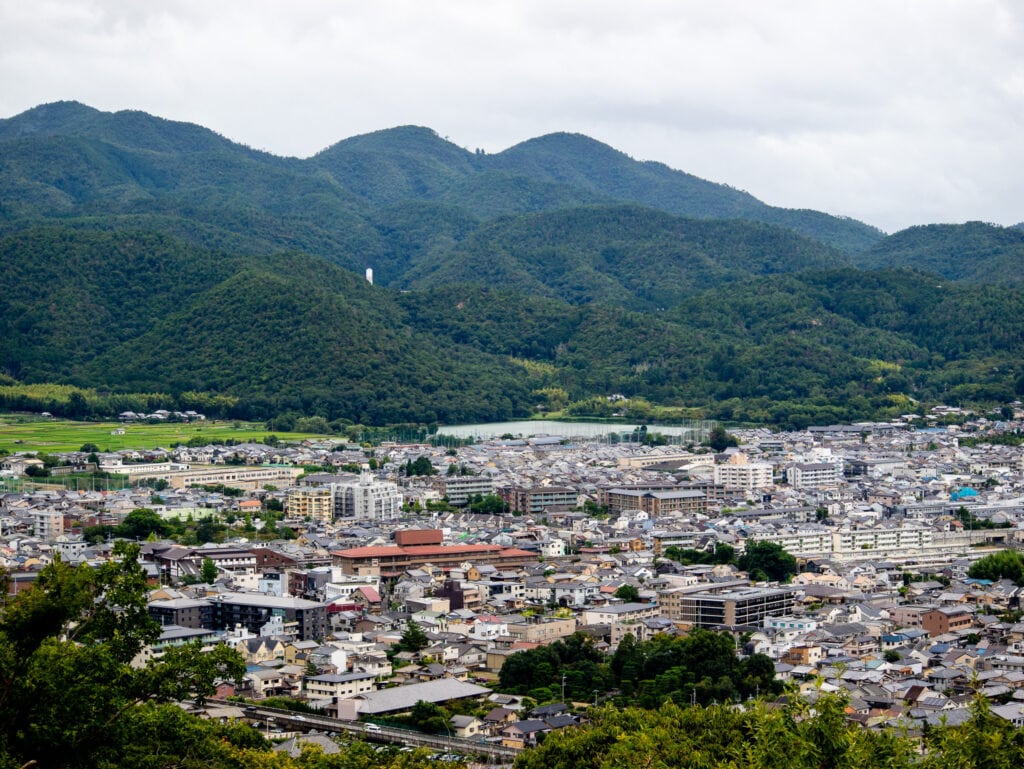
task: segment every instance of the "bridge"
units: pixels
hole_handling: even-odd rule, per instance
[[[510,764],[519,753],[519,749],[481,740],[469,740],[450,735],[431,735],[409,730],[363,722],[343,720],[319,714],[256,706],[243,706],[239,703],[220,700],[207,700],[207,708],[225,707],[242,708],[247,718],[264,724],[269,732],[272,726],[284,727],[296,731],[309,731],[313,729],[323,732],[335,732],[374,743],[430,748],[444,753],[477,758],[479,763]]]

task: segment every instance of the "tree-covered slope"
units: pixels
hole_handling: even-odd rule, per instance
[[[24,382],[65,382],[117,392],[216,392],[240,399],[235,415],[265,417],[291,410],[368,423],[481,420],[523,416],[554,387],[567,403],[618,392],[664,404],[698,408],[713,416],[769,420],[790,425],[900,413],[909,407],[908,397],[1002,403],[1024,393],[1023,298],[1011,288],[939,284],[910,272],[865,273],[850,269],[767,275],[686,291],[663,311],[639,312],[614,302],[586,302],[519,291],[504,285],[449,283],[404,293],[374,285],[317,257],[298,254],[240,256],[203,250],[157,233],[47,228],[0,237],[0,265],[7,281],[0,297],[0,371]]]
[[[239,258],[221,254],[206,254],[201,256],[171,238],[157,233],[72,231],[52,226],[0,238],[0,271],[4,276],[5,290],[0,292],[0,369],[22,380],[38,381],[71,377],[81,366],[112,345],[136,337],[199,294],[231,276],[240,266]]]
[[[105,113],[74,102],[57,102],[0,121],[0,216],[5,219],[74,214],[134,214],[156,210],[163,214],[195,218],[237,234],[244,232],[246,215],[259,213],[274,220],[262,228],[273,248],[320,245],[319,254],[350,268],[361,260],[333,241],[344,241],[330,221],[340,216],[348,226],[356,226],[353,217],[408,201],[435,201],[462,208],[479,218],[602,203],[628,202],[683,216],[701,218],[734,218],[778,224],[850,253],[866,249],[882,235],[864,224],[815,212],[775,209],[740,191],[653,163],[642,163],[589,138],[560,133],[531,140],[494,155],[467,151],[424,127],[406,126],[348,138],[305,160],[276,157],[230,141],[205,128],[132,111]],[[330,231],[334,240],[301,234],[304,229]]]
[[[981,222],[969,222],[965,224],[936,224],[913,227],[894,234],[877,243],[867,252],[857,257],[856,263],[867,269],[906,268],[934,274],[950,280],[959,280],[982,283],[1024,283],[1024,230],[1018,227],[1002,227]]]
[[[831,249],[781,229],[748,222],[684,219],[632,205],[578,208],[504,218],[483,226],[449,249],[438,249],[424,256],[404,277],[403,282],[414,287],[434,287],[454,283],[480,283],[581,304],[594,301],[642,309],[668,307],[696,291],[748,276],[838,266],[843,258]]]
[[[520,369],[504,359],[453,344],[439,345],[431,335],[416,333],[401,323],[401,314],[390,293],[316,259],[293,255],[276,257],[260,267],[246,269],[209,290],[187,308],[171,314],[146,333],[106,352],[81,371],[87,381],[105,383],[116,373],[118,386],[144,391],[169,387],[173,393],[191,390],[229,393],[245,398],[259,414],[289,412],[330,414],[369,424],[411,421],[453,421],[508,418],[523,410],[529,389]]]
[[[768,206],[747,193],[722,184],[716,184],[656,162],[639,162],[623,153],[583,135],[556,133],[521,143],[488,159],[491,166],[542,179],[547,179],[574,186],[621,201],[628,201],[685,217],[757,221],[782,226],[850,253],[862,252],[884,236],[879,230],[854,220],[807,210],[784,209]]]

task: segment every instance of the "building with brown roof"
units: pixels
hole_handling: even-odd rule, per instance
[[[378,570],[382,577],[396,577],[405,571],[432,564],[445,571],[468,562],[479,564],[493,564],[502,568],[515,568],[537,561],[537,553],[518,549],[486,544],[465,545],[426,545],[406,546],[398,545],[358,547],[332,552],[333,564],[342,567],[343,573],[350,574],[364,573],[368,570]]]

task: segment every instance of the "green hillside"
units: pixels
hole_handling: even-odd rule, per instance
[[[201,404],[219,416],[263,419],[289,412],[371,424],[502,419],[527,415],[541,405],[581,414],[608,414],[613,392],[720,417],[790,425],[901,414],[923,400],[998,405],[1024,394],[1024,301],[1018,294],[1024,232],[981,224],[919,226],[887,238],[863,224],[814,212],[773,209],[745,193],[652,163],[642,163],[587,137],[559,133],[526,142],[496,155],[466,151],[427,128],[401,127],[344,140],[307,160],[278,158],[243,147],[205,129],[133,112],[106,113],[65,101],[0,122],[0,382],[88,387],[94,410],[120,403]],[[362,278],[373,267],[376,286]]]
[[[862,252],[884,236],[879,230],[857,221],[806,210],[785,209],[768,206],[747,193],[722,184],[715,184],[656,162],[640,162],[608,146],[582,135],[561,133],[528,140],[493,157],[492,164],[503,169],[571,185],[620,201],[628,201],[685,217],[719,219],[741,219],[779,225],[851,253]]]
[[[641,309],[668,308],[692,293],[744,277],[835,266],[845,263],[837,252],[785,230],[748,222],[683,219],[652,210],[631,206],[581,208],[504,218],[484,225],[449,250],[435,249],[406,274],[402,282],[415,287],[434,287],[454,283],[478,282],[579,304],[596,301]]]
[[[634,203],[685,217],[743,219],[777,224],[851,253],[863,251],[883,235],[862,223],[814,212],[771,208],[745,193],[654,163],[636,161],[608,146],[582,136],[557,134],[530,140],[496,155],[471,153],[424,127],[405,126],[345,139],[306,160],[280,158],[234,143],[204,128],[131,111],[104,113],[73,101],[43,105],[0,122],[0,217],[5,219],[74,214],[178,214],[241,235],[254,217],[260,236],[274,248],[319,246],[317,253],[350,268],[360,261],[355,255],[366,244],[344,238],[330,220],[341,216],[346,229],[360,228],[353,218],[408,201],[435,201],[462,208],[479,218],[613,202]],[[306,229],[331,233],[306,239],[295,231]]]
[[[914,269],[934,274],[948,279],[984,283],[1024,283],[1024,231],[1019,227],[1002,227],[981,222],[969,222],[961,225],[937,224],[914,227],[896,233],[874,245],[870,250],[856,258],[856,263],[870,269],[893,267]]]

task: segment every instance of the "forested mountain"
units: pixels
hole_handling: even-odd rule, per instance
[[[526,415],[540,406],[588,414],[611,413],[606,394],[619,393],[716,417],[798,424],[889,415],[910,409],[915,398],[998,404],[1024,393],[1024,302],[1010,286],[1020,280],[1022,230],[980,224],[919,226],[887,238],[866,225],[811,212],[775,210],[745,193],[651,163],[642,163],[587,137],[555,133],[492,155],[464,150],[426,128],[402,127],[345,140],[306,160],[279,158],[238,145],[206,129],[134,112],[106,114],[72,102],[38,107],[0,124],[0,375],[25,383],[69,383],[103,392],[163,393],[172,400],[209,392],[231,396],[220,405],[236,416],[269,417],[289,411],[368,423],[484,420]],[[362,279],[366,267],[373,267],[376,286]]]
[[[500,286],[535,295],[555,297],[577,304],[595,301],[644,309],[671,306],[687,295],[745,277],[843,265],[841,254],[783,229],[740,221],[682,219],[636,206],[606,206],[581,208],[499,219],[480,227],[450,250],[437,250],[416,262],[403,281],[416,288],[471,282]]]
[[[904,267],[931,273],[948,279],[985,283],[1024,283],[1024,230],[1019,226],[1005,227],[979,222],[969,222],[961,225],[937,224],[913,227],[896,233],[874,245],[871,249],[855,258],[856,263],[867,268]]]
[[[471,215],[486,217],[599,203],[632,202],[682,216],[701,218],[736,218],[777,224],[850,252],[865,250],[883,234],[861,223],[818,213],[771,208],[749,195],[654,163],[642,163],[587,137],[559,134],[532,140],[493,156],[466,151],[425,128],[406,126],[346,139],[306,160],[279,158],[238,145],[198,126],[159,119],[139,112],[104,113],[71,101],[41,106],[0,122],[0,190],[4,217],[60,214],[177,212],[239,234],[254,229],[246,218],[256,208],[272,221],[255,221],[257,233],[271,247],[307,247],[287,238],[287,217],[298,217],[304,226],[333,231],[327,222],[341,216],[346,229],[355,226],[350,215],[409,200],[436,201],[467,209]],[[367,243],[347,241],[336,234],[328,256],[349,268]]]

